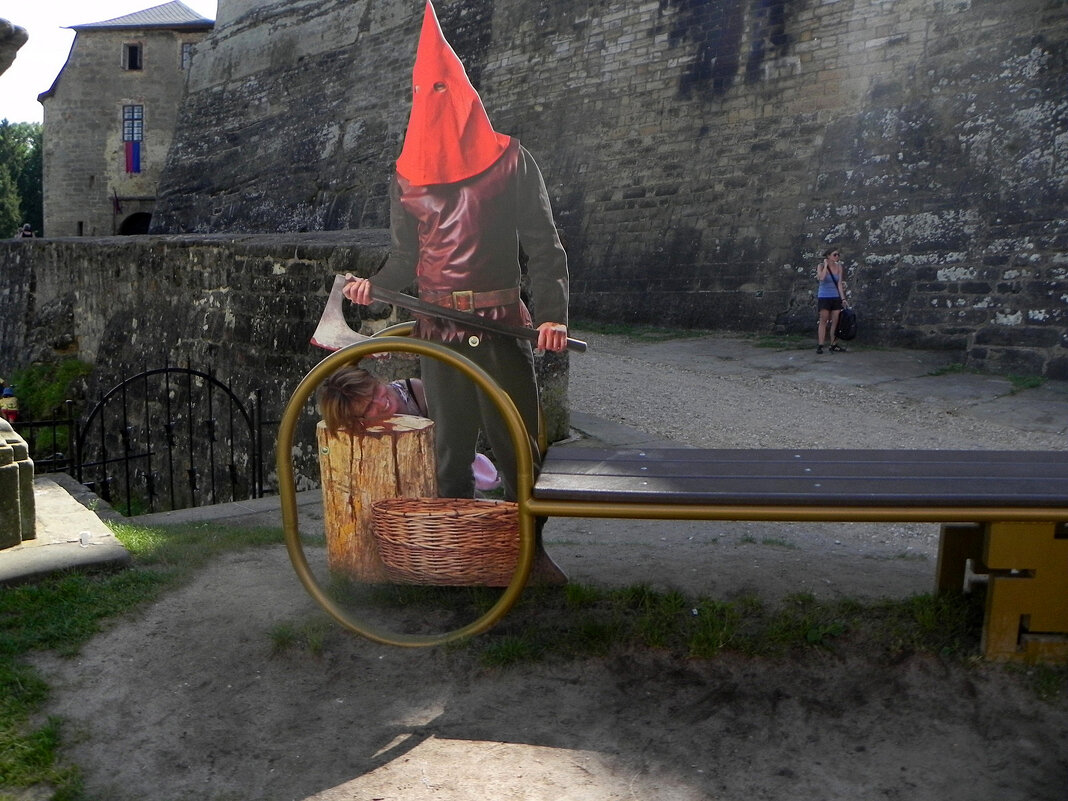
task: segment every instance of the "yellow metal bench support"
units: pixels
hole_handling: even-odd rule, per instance
[[[1068,662],[1068,524],[1057,522],[992,521],[980,524],[953,524],[942,526],[937,573],[938,591],[960,591],[964,582],[967,562],[971,561],[971,572],[987,579],[986,602],[981,645],[982,656],[993,661],[1046,662]]]
[[[985,658],[1002,661],[1068,661],[1068,538],[1065,523],[991,523],[984,527],[983,561],[989,573],[982,650]]]

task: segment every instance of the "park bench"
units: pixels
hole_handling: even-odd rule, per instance
[[[379,642],[409,646],[439,644],[486,631],[513,606],[529,578],[535,550],[535,520],[540,517],[572,517],[681,520],[835,522],[921,522],[942,524],[935,585],[937,591],[963,591],[968,572],[987,578],[987,590],[981,649],[987,659],[1006,661],[1068,661],[1068,452],[979,451],[630,448],[543,447],[543,466],[535,481],[523,422],[507,395],[475,364],[431,342],[389,335],[338,350],[314,367],[295,390],[280,425],[278,451],[279,489],[287,546],[298,576],[318,603],[347,628]],[[470,625],[439,635],[398,635],[358,621],[334,602],[312,574],[303,553],[298,529],[291,453],[296,422],[320,382],[339,367],[382,352],[407,352],[443,360],[471,379],[494,401],[513,434],[519,465],[517,473],[520,553],[516,574],[495,605]]]
[[[532,515],[636,519],[797,521],[802,522],[925,522],[942,524],[935,584],[938,591],[963,590],[969,561],[972,573],[989,577],[981,649],[986,659],[1027,661],[1068,658],[1068,452],[883,450],[754,450],[549,448],[527,507]]]

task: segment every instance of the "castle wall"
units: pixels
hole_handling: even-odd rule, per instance
[[[866,342],[962,349],[972,365],[1068,376],[1068,96],[1068,4],[1041,0],[563,0],[534,4],[512,0],[437,0],[442,26],[477,85],[497,129],[519,136],[542,166],[571,257],[574,314],[595,319],[743,330],[811,332],[814,327],[814,265],[828,243],[842,248]],[[200,49],[163,181],[155,229],[161,232],[294,231],[382,227],[388,223],[386,187],[407,119],[410,72],[423,4],[390,0],[221,1],[216,29]]]
[[[14,370],[38,361],[51,362],[63,357],[76,357],[94,366],[86,396],[89,405],[133,373],[169,366],[188,366],[214,374],[245,402],[259,389],[266,418],[277,422],[300,379],[328,353],[309,344],[337,272],[367,275],[377,269],[389,247],[388,231],[347,231],[299,235],[156,236],[17,240],[0,241],[0,375],[10,378]],[[566,353],[537,356],[548,437],[555,440],[569,436]],[[368,335],[398,320],[393,308],[379,305],[364,309],[345,302],[350,325]],[[314,425],[318,418],[310,410],[303,429],[304,449],[295,461],[304,486],[318,485]],[[418,366],[401,356],[373,365],[385,379],[413,374]],[[273,443],[267,442],[268,469],[273,473]]]

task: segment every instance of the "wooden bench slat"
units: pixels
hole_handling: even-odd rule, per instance
[[[561,475],[628,476],[638,478],[650,475],[662,477],[705,477],[710,479],[741,478],[796,478],[807,477],[833,480],[866,477],[889,479],[902,478],[932,479],[947,478],[994,478],[999,477],[1047,479],[1050,473],[1048,465],[999,465],[993,476],[990,464],[959,462],[930,465],[919,465],[908,463],[822,463],[754,462],[741,464],[726,462],[661,462],[654,464],[639,461],[583,462],[554,461],[550,466],[550,473]]]
[[[608,503],[650,503],[728,505],[833,507],[837,506],[1020,507],[1068,507],[1068,453],[989,451],[798,450],[576,449],[549,453],[533,490],[535,499]]]
[[[1068,451],[1039,452],[1029,451],[980,451],[958,450],[932,451],[828,449],[824,450],[785,449],[756,450],[740,449],[642,449],[563,448],[550,450],[546,461],[561,464],[648,462],[691,462],[703,464],[794,463],[801,461],[813,464],[854,464],[865,463],[888,464],[938,465],[962,463],[973,464],[1068,465]]]
[[[727,505],[872,506],[1010,506],[1015,507],[1068,506],[1068,479],[1055,482],[1038,479],[967,479],[963,480],[842,478],[833,481],[805,478],[759,478],[659,477],[543,475],[536,484],[534,498],[549,500],[573,500],[602,502],[655,501],[661,503]]]

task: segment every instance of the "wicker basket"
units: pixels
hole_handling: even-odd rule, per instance
[[[519,542],[517,505],[509,502],[443,498],[395,498],[374,502],[373,530],[380,557],[391,580],[403,583],[454,586],[505,586],[510,583],[518,560]]]

